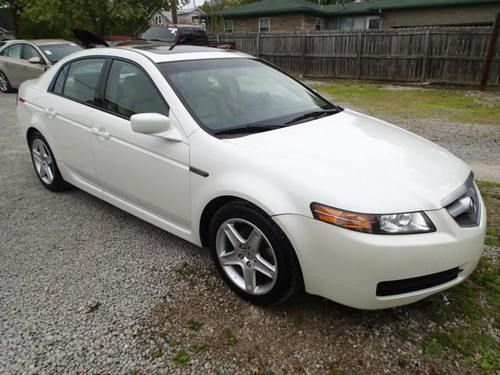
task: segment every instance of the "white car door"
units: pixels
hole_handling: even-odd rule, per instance
[[[93,147],[100,184],[108,200],[123,208],[133,208],[137,215],[139,210],[147,215],[162,219],[174,228],[187,230],[190,224],[189,150],[189,145],[185,142],[170,141],[154,135],[147,135],[136,133],[131,129],[130,116],[137,113],[160,113],[175,118],[168,105],[147,73],[134,63],[122,60],[113,60],[109,73],[109,78],[102,92],[101,104],[103,111],[95,118],[94,127]]]
[[[105,64],[106,60],[101,58],[86,58],[74,61],[66,65],[60,70],[53,86],[49,88],[49,93],[42,102],[50,131],[50,141],[55,155],[65,177],[71,182],[75,179],[85,184],[97,185],[97,174],[92,152],[93,120],[100,111],[94,106],[97,88],[101,73]]]

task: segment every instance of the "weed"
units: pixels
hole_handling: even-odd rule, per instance
[[[195,331],[199,331],[203,325],[203,323],[195,320],[193,320],[192,319],[188,321],[188,328],[191,330]]]
[[[160,345],[153,350],[152,355],[151,355],[153,360],[156,359],[157,359],[163,356],[163,346]]]
[[[175,350],[173,357],[172,356],[173,361],[179,364],[183,365],[187,365],[190,363],[191,359],[190,355],[185,350],[181,349],[180,349],[176,351]]]
[[[223,330],[224,341],[227,346],[234,346],[237,342],[238,341],[234,333],[231,328],[227,327]]]
[[[199,353],[205,350],[206,350],[207,346],[206,344],[200,343],[195,343],[190,346],[190,348],[191,352],[195,354]]]

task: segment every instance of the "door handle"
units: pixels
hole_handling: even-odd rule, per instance
[[[48,116],[46,117],[53,118],[58,114],[51,108],[47,108],[49,109],[45,109],[44,113]]]
[[[96,135],[106,139],[110,138],[110,133],[106,132],[105,129],[92,128],[92,133]]]

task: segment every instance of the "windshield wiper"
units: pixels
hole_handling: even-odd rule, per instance
[[[247,126],[242,126],[234,127],[223,129],[213,131],[213,135],[228,135],[232,134],[253,133],[257,133],[282,128],[287,126],[285,125],[249,125]]]
[[[341,107],[337,107],[335,108],[329,109],[309,112],[299,116],[285,123],[287,125],[297,124],[306,120],[313,119],[317,119],[323,117],[324,117],[338,113],[342,111]]]

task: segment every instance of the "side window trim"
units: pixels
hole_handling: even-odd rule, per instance
[[[110,114],[126,120],[130,120],[129,118],[112,111],[110,111],[102,107],[102,102],[105,98],[105,94],[110,75],[111,68],[113,61],[122,61],[133,65],[143,72],[154,88],[157,94],[170,113],[171,108],[170,106],[154,81],[145,69],[134,61],[129,59],[115,56],[108,56],[96,55],[94,56],[86,56],[69,61],[62,65],[54,76],[47,90],[51,94],[56,95],[83,105],[85,105]],[[61,94],[54,92],[54,88],[57,80],[62,71],[68,66],[68,74],[72,63],[91,59],[101,59],[105,60],[98,82],[94,96],[94,103],[92,104],[80,102],[80,101],[64,96],[64,91],[66,82],[68,75],[64,78],[63,87]]]
[[[16,46],[21,46],[21,53],[19,59],[19,60],[23,60],[22,59],[24,52],[24,43],[12,43],[14,44],[10,44],[4,51],[4,52],[8,52],[11,49]],[[9,56],[5,56],[12,59],[17,59],[17,58]]]
[[[109,60],[110,60],[109,56],[101,56],[98,55],[94,56],[87,56],[80,58],[75,59],[67,62],[60,67],[57,72],[53,77],[51,82],[46,91],[52,94],[63,97],[68,100],[70,100],[81,104],[100,109],[96,104],[97,99],[101,82],[104,73]],[[54,91],[55,86],[58,79],[66,67],[68,67],[68,73],[69,73],[72,63],[87,60],[94,60],[96,59],[104,60],[104,62],[94,94],[93,104],[85,103],[69,97],[65,96],[64,93],[67,78],[69,77],[67,73],[64,79],[62,90],[60,94]]]
[[[109,66],[105,66],[103,70],[106,74],[102,81],[99,82],[98,89],[99,98],[96,104],[96,108],[102,111],[107,113],[129,121],[130,119],[128,117],[109,110],[103,107],[102,104],[105,100],[105,96],[110,76],[111,68],[114,61],[121,61],[133,65],[143,72],[147,78],[151,83],[161,100],[168,110],[169,114],[171,109],[170,106],[165,99],[163,95],[154,81],[146,70],[141,66],[135,62],[126,58],[114,56],[108,58],[109,62]]]
[[[40,53],[36,47],[32,45],[27,43],[23,43],[22,50],[22,55],[21,53],[22,59],[27,61],[28,59],[25,58],[26,51],[27,47],[31,47],[36,53],[41,60],[41,61],[45,62],[44,58],[40,55]]]

